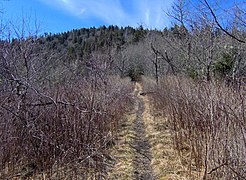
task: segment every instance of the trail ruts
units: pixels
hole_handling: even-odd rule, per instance
[[[132,141],[131,146],[134,151],[133,168],[134,170],[132,179],[137,180],[152,180],[155,178],[154,177],[151,166],[151,162],[152,156],[150,152],[150,145],[146,137],[145,126],[143,118],[143,113],[145,108],[143,100],[139,97],[140,90],[141,88],[139,84],[136,84],[135,94],[134,96],[136,103],[136,117],[134,121],[133,122],[132,129],[134,133],[134,137]]]

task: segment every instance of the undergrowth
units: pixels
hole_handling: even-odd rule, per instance
[[[131,96],[129,95],[134,89],[129,79],[121,79],[117,77],[104,77],[102,80],[96,75],[74,82],[66,83],[42,90],[42,93],[29,87],[25,89],[25,93],[16,95],[16,91],[9,91],[8,89],[1,91],[0,98],[1,103],[0,114],[0,179],[8,179],[18,177],[24,178],[31,177],[60,178],[60,179],[71,178],[76,178],[85,179],[91,177],[98,179],[104,177],[107,170],[108,152],[108,148],[117,131],[119,121],[122,117],[131,107]]]
[[[182,164],[188,168],[187,173],[190,177],[193,171],[200,172],[203,179],[246,179],[246,162],[245,158],[246,146],[246,128],[245,105],[246,94],[244,89],[235,89],[222,83],[214,82],[201,82],[179,77],[167,77],[161,80],[158,87],[151,82],[145,83],[145,89],[150,92],[153,107],[156,111],[161,112],[168,118],[168,125],[171,131],[173,139],[173,144],[181,158]]]

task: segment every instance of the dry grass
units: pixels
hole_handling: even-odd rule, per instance
[[[134,152],[131,146],[130,145],[131,142],[134,137],[134,133],[131,129],[132,124],[135,118],[135,114],[133,112],[132,114],[126,115],[124,119],[125,121],[126,122],[122,122],[122,126],[119,131],[117,139],[117,144],[111,149],[111,153],[110,154],[115,160],[115,164],[113,168],[111,170],[109,174],[109,179],[131,179],[133,170],[133,164]]]
[[[161,81],[159,87],[152,87],[152,91],[156,92],[151,94],[153,108],[158,112],[166,114],[168,122],[168,127],[173,138],[173,145],[181,158],[181,164],[187,168],[186,174],[189,180],[193,177],[194,172],[200,172],[202,179],[245,179],[245,171],[246,167],[245,158],[246,146],[245,142],[246,138],[245,134],[246,130],[245,107],[245,92],[241,90],[237,90],[218,83],[196,82],[182,78],[167,77]]]
[[[176,180],[186,179],[186,169],[182,164],[179,157],[177,152],[174,148],[172,140],[172,136],[170,130],[168,126],[168,121],[164,115],[154,111],[148,96],[148,94],[144,95],[146,96],[141,96],[144,102],[145,106],[145,111],[143,115],[146,128],[146,134],[151,146],[151,153],[153,154],[153,158],[151,164],[156,179],[165,180],[173,180],[178,179]],[[145,87],[147,82],[148,80],[145,79]],[[143,92],[150,92],[149,89]]]
[[[0,111],[0,178],[5,179],[17,178],[64,179],[75,179],[102,178],[106,176],[107,166],[109,159],[107,155],[109,146],[117,131],[119,122],[123,115],[130,109],[132,86],[129,80],[109,77],[101,80],[96,76],[72,83],[63,84],[51,89],[38,93],[30,89],[21,97],[12,92],[1,92],[0,97],[2,101]]]
[[[132,174],[134,170],[133,162],[134,158],[134,151],[131,145],[132,142],[135,137],[134,130],[133,132],[132,126],[136,117],[136,112],[137,107],[136,103],[135,106],[133,110],[129,113],[125,115],[119,129],[116,140],[117,144],[116,145],[112,147],[110,155],[115,158],[115,164],[114,166],[109,173],[109,179],[120,179],[125,180],[132,179]],[[132,95],[133,97],[137,89],[135,86],[135,88],[133,92]]]

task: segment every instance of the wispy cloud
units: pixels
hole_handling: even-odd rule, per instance
[[[167,24],[163,10],[167,9],[172,5],[173,0],[52,0],[54,1],[48,0],[39,0],[49,5],[55,7],[64,11],[78,18],[85,20],[95,19],[99,20],[105,24],[108,25],[112,24],[122,26],[126,26],[128,25],[133,26],[137,26],[140,24],[148,28],[161,28]]]

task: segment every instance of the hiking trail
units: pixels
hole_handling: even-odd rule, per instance
[[[182,165],[181,161],[173,147],[172,138],[168,125],[168,121],[164,118],[153,111],[147,94],[143,93],[143,88],[140,83],[136,83],[133,95],[135,103],[134,109],[131,113],[127,114],[123,122],[122,127],[118,134],[118,138],[115,147],[113,147],[111,155],[115,160],[114,166],[109,173],[109,179],[114,179],[145,180],[154,180],[158,179],[163,180],[179,180],[194,179],[186,177],[186,170]]]

